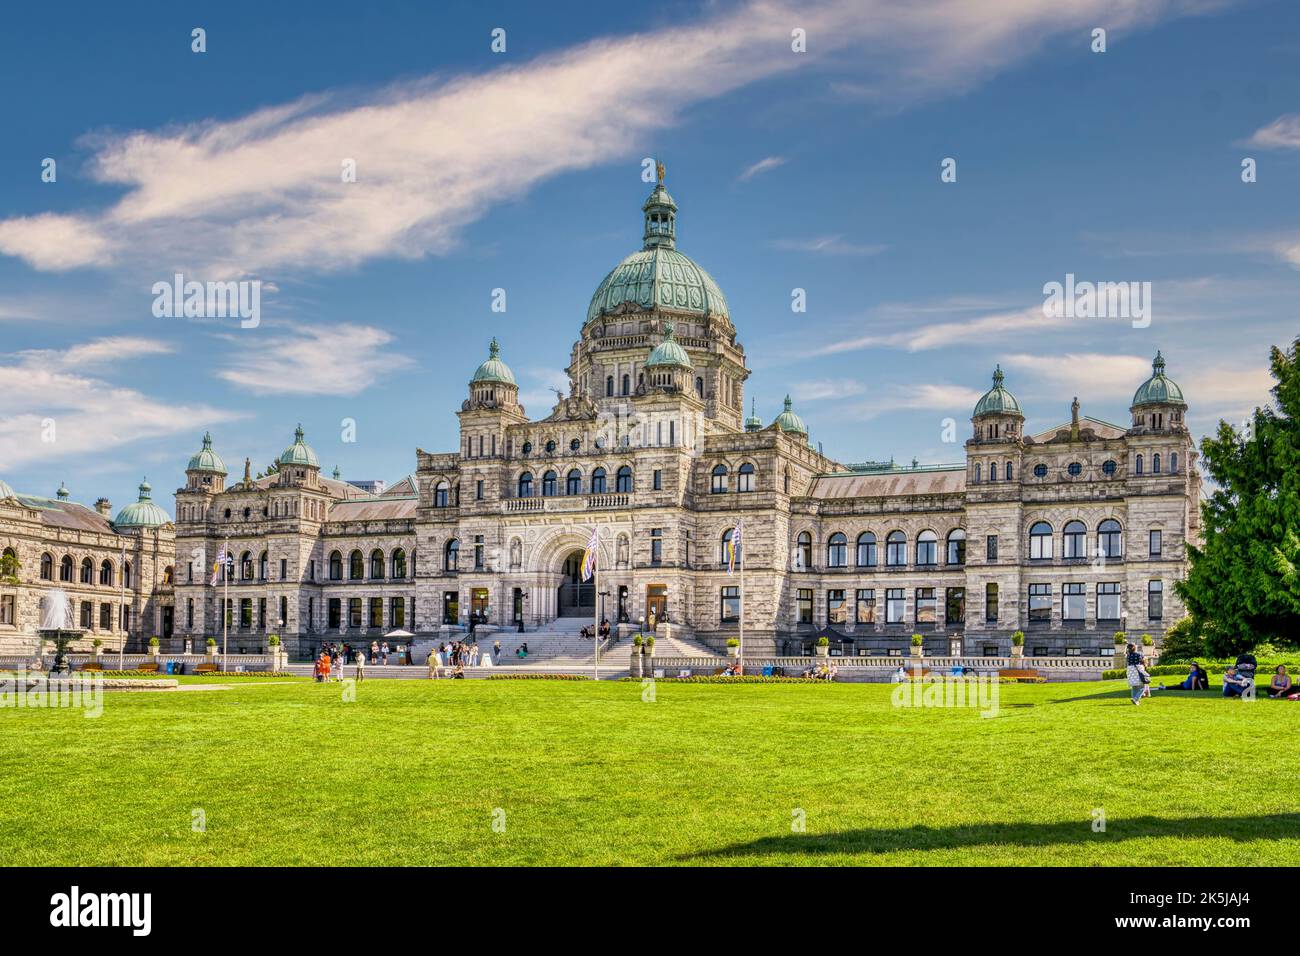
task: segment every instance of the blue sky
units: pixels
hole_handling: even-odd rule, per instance
[[[496,334],[533,417],[547,414],[592,293],[609,268],[640,245],[643,157],[662,158],[679,211],[678,247],[710,271],[725,291],[753,373],[745,391],[770,422],[787,392],[828,454],[840,460],[959,461],[971,407],[999,361],[1035,432],[1063,422],[1076,394],[1086,414],[1120,423],[1157,347],[1188,398],[1197,435],[1268,400],[1267,348],[1300,332],[1300,8],[1290,2],[1116,1],[932,3],[830,0],[820,3],[523,4],[519,3],[87,4],[5,10],[0,38],[4,147],[0,152],[0,476],[21,491],[49,495],[64,480],[77,500],[131,501],[144,473],[166,508],[205,429],[233,472],[274,459],[301,421],[328,471],[393,481],[414,469],[414,449],[452,450],[465,383]],[[182,270],[190,279],[255,278],[264,282],[261,323],[153,317],[151,285]],[[1045,318],[1043,286],[1070,273],[1080,280],[1151,282],[1152,321]],[[341,159],[357,160],[357,183],[340,182]],[[807,312],[791,312],[791,289],[806,289]],[[207,52],[191,52],[192,28],[206,29]],[[940,182],[940,163],[955,158],[957,182]],[[1256,160],[1258,182],[1242,183],[1241,161]],[[1105,53],[1091,52],[1093,28],[1107,29]],[[507,312],[491,311],[492,289],[506,289]],[[943,442],[943,419],[956,419],[958,444]],[[793,29],[806,30],[807,53],[791,51]],[[491,52],[492,29],[506,30],[506,52]],[[41,181],[44,158],[57,160],[57,181]],[[356,420],[356,442],[341,441],[342,419]]]

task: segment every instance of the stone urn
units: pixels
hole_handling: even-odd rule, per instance
[[[814,654],[819,658],[825,658],[829,656],[829,645],[823,645],[819,644],[814,646]]]
[[[209,663],[215,663],[218,655],[218,645],[214,644],[206,645],[206,658]]]
[[[736,645],[728,644],[727,647],[727,655],[733,659],[739,657],[740,647],[737,643]]]
[[[640,678],[644,676],[643,661],[643,657],[640,647],[634,646],[632,649],[629,660],[629,673],[632,678]]]
[[[1011,648],[1011,657],[1017,659],[1023,658],[1024,654],[1023,645],[1017,645],[1013,644]]]
[[[161,654],[161,648],[160,644],[150,643],[147,648],[149,658],[156,663],[159,659]]]

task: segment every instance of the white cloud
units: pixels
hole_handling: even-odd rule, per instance
[[[738,177],[738,181],[746,181],[756,176],[786,164],[786,158],[779,156],[768,156],[752,164],[742,171]]]
[[[982,395],[982,391],[963,386],[946,383],[905,383],[883,388],[869,400],[843,409],[844,414],[848,417],[861,420],[875,418],[897,412],[922,411],[936,411],[955,418],[960,422],[969,416],[970,410]]]
[[[846,379],[824,379],[816,381],[798,382],[790,386],[791,394],[796,401],[811,402],[835,399],[841,399],[861,394],[865,390],[865,386],[859,382]]]
[[[872,244],[856,243],[846,240],[839,234],[802,239],[779,239],[772,242],[773,247],[785,250],[818,254],[868,256],[877,254],[887,248],[884,244]]]
[[[1247,144],[1264,148],[1291,149],[1300,149],[1300,112],[1284,115],[1258,130],[1247,140]]]
[[[167,354],[171,348],[151,340],[121,337],[95,340],[60,350],[28,350],[0,359],[0,392],[6,396],[6,412],[0,419],[0,470],[9,470],[19,465],[76,456],[83,462],[112,453],[128,443],[200,430],[205,424],[230,420],[239,416],[224,410],[203,405],[184,405],[153,398],[135,389],[118,385],[86,373],[95,366],[122,365],[123,356]],[[53,441],[45,441],[47,420],[54,420]]]
[[[1080,396],[1081,401],[1099,402],[1120,399],[1130,399],[1136,389],[1151,373],[1151,357],[1098,353],[1019,354],[1006,355],[1000,362],[1011,372],[1007,377],[1007,387],[1015,394],[1017,377],[1047,384],[1058,395]]]
[[[241,347],[232,351],[231,364],[216,373],[219,377],[255,394],[311,394],[356,395],[387,374],[410,367],[413,362],[407,356],[385,348],[393,342],[393,336],[381,329],[369,326],[345,323],[331,326],[290,325],[287,333],[262,337],[246,335],[227,336],[228,340],[240,343]]]
[[[1011,333],[1034,332],[1063,324],[1065,320],[1060,316],[1047,317],[1042,305],[1038,304],[1024,309],[998,312],[967,320],[933,323],[918,320],[912,327],[881,333],[874,333],[837,340],[799,353],[799,357],[807,358],[838,354],[877,347],[901,349],[914,352],[965,344],[982,343],[1008,337]],[[907,310],[895,310],[900,317],[905,317]],[[926,309],[918,310],[918,316],[927,314]]]
[[[529,415],[535,420],[543,418],[550,414],[558,400],[555,389],[567,395],[570,387],[570,382],[566,373],[561,370],[541,367],[526,367],[519,370],[525,384],[520,388],[519,403],[529,410]]]
[[[854,70],[856,83],[896,109],[922,98],[957,94],[1036,50],[1055,36],[1103,21],[1114,31],[1204,9],[1204,0],[991,0],[902,4],[881,0],[829,0],[809,6],[754,0],[688,25],[594,41],[528,62],[444,81],[429,79],[390,87],[354,102],[325,94],[271,107],[239,119],[99,137],[90,170],[99,181],[126,189],[107,209],[0,220],[0,251],[42,270],[134,264],[167,277],[175,268],[206,280],[279,271],[314,272],[348,268],[375,257],[411,257],[444,253],[456,243],[462,229],[495,205],[516,199],[545,178],[611,161],[642,156],[653,134],[675,123],[685,107],[802,68]],[[790,52],[793,25],[806,29],[810,53]],[[357,183],[341,182],[343,160],[356,160]],[[646,63],[667,64],[648,80]]]

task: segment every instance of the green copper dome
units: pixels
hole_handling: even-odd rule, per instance
[[[0,480],[0,500],[12,497],[16,497],[16,493],[13,488],[1,479]]]
[[[693,367],[687,352],[674,338],[674,327],[672,323],[665,323],[665,338],[652,352],[646,362],[646,367],[665,366],[674,366],[688,368]]]
[[[777,425],[784,432],[801,434],[807,436],[808,430],[802,418],[792,411],[792,402],[788,393],[784,400],[784,410],[775,420],[773,424]]]
[[[151,487],[145,478],[139,486],[139,497],[137,502],[128,505],[119,512],[113,523],[117,527],[158,527],[171,521],[170,516],[160,507],[151,501]]]
[[[1165,375],[1165,362],[1159,350],[1153,362],[1153,374],[1136,392],[1133,399],[1132,407],[1154,404],[1165,404],[1186,405],[1180,387]]]
[[[66,501],[70,499],[70,491],[67,489],[65,484],[61,481],[60,485],[56,492],[56,496],[57,500]]]
[[[486,382],[491,383],[502,383],[516,386],[516,381],[511,370],[499,357],[500,346],[494,336],[490,343],[488,359],[478,367],[471,380],[472,383]]]
[[[993,375],[993,387],[981,397],[974,409],[973,417],[989,414],[998,415],[1009,415],[1023,417],[1018,401],[1003,385],[1004,376],[998,364]]]
[[[755,400],[751,399],[751,415],[745,419],[744,424],[745,431],[750,432],[761,430],[763,426],[761,418],[757,416]]]
[[[212,449],[212,438],[210,434],[205,432],[202,441],[202,449],[189,460],[186,470],[193,471],[210,472],[225,475],[227,471],[222,460]]]
[[[675,249],[676,204],[663,186],[661,166],[660,180],[643,206],[644,218],[643,249],[628,256],[611,271],[600,284],[590,302],[587,318],[588,322],[629,300],[646,309],[655,308],[699,315],[729,315],[725,297],[713,278],[690,258]]]
[[[298,465],[319,468],[319,463],[315,452],[305,443],[303,430],[300,423],[295,431],[295,442],[283,452],[279,459],[279,465]]]

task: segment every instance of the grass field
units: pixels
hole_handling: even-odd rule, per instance
[[[894,708],[888,685],[658,685],[654,702],[644,702],[637,683],[370,680],[346,703],[338,685],[250,682],[229,690],[111,694],[97,720],[72,710],[0,710],[0,865],[377,864],[1005,864],[1016,865],[1293,864],[1300,856],[1300,788],[1297,784],[1297,704],[1168,694],[1133,708],[1122,682],[1002,686],[998,716],[983,720],[976,710]],[[206,833],[191,830],[196,808],[206,815]],[[1105,811],[1106,832],[1093,832],[1093,812]],[[797,809],[805,813],[806,833],[791,832]],[[504,833],[492,827],[496,809],[504,810]]]

